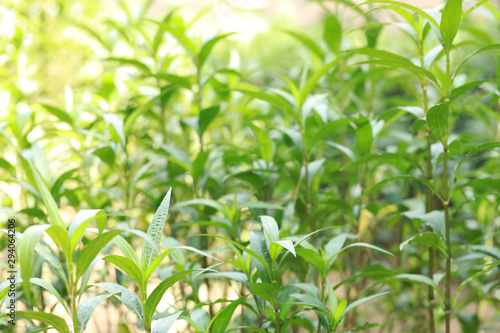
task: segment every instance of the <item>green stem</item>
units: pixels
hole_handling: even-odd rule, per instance
[[[432,166],[431,145],[431,132],[429,127],[426,123],[425,133],[426,141],[426,164],[427,168],[426,172],[427,180],[433,183],[434,179]],[[435,333],[435,329],[434,306],[435,302],[433,286],[428,286],[429,318],[429,333]],[[424,114],[427,115],[428,111],[428,107],[427,84],[426,79],[423,75],[421,78],[421,83],[423,102],[423,106]],[[428,247],[429,256],[428,269],[428,277],[433,280],[434,252],[432,247]],[[428,187],[426,197],[427,211],[429,214],[433,209],[433,191]],[[420,39],[419,44],[419,54],[422,68],[424,68],[424,49],[423,40]]]
[[[445,319],[446,333],[450,333],[450,318],[452,309],[451,306],[451,260],[452,256],[451,251],[450,230],[449,207],[448,175],[448,145],[446,141],[443,144],[443,193],[443,203],[445,215],[445,224],[446,242],[448,258],[446,258],[446,270],[445,293]],[[451,77],[450,54],[449,49],[447,49],[446,54],[446,94],[444,98],[445,103],[450,104],[451,91]]]
[[[446,235],[446,242],[448,258],[446,258],[446,271],[445,294],[445,313],[446,333],[450,333],[450,326],[451,304],[451,252],[450,229],[449,209],[448,192],[447,180],[448,162],[448,148],[449,147],[445,146],[443,156],[443,172],[444,186],[443,184],[444,200],[445,223]]]
[[[280,333],[281,332],[280,323],[280,312],[279,308],[275,308],[274,310],[275,314],[276,326],[276,333]]]

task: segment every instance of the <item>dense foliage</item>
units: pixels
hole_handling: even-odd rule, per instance
[[[115,9],[104,1],[34,0],[0,3],[0,187],[3,224],[0,240],[2,276],[7,276],[9,248],[7,219],[16,219],[16,328],[8,322],[9,280],[0,284],[0,331],[117,332],[230,332],[484,332],[500,330],[500,232],[500,82],[496,79],[500,70],[500,11],[494,2],[450,0],[432,9],[396,1],[374,0],[359,5],[349,0],[309,1],[323,11],[322,21],[306,28],[285,19],[267,20],[271,30],[257,34],[251,39],[226,29],[210,30],[211,6],[193,16],[181,7],[158,12],[155,1],[143,1],[140,7],[120,1]],[[240,9],[238,13],[263,14],[253,9]]]

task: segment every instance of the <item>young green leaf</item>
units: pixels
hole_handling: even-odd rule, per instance
[[[274,243],[279,240],[279,229],[277,224],[274,218],[270,216],[267,216],[263,215],[265,216],[260,216],[264,233],[266,237],[265,238],[268,249],[269,249],[272,243]]]
[[[436,233],[432,232],[424,232],[414,236],[405,241],[400,244],[400,250],[402,251],[407,244],[417,243],[428,247],[432,247],[437,249],[441,251],[446,258],[448,257],[446,244]]]
[[[58,291],[49,283],[48,282],[38,278],[31,278],[30,281],[33,284],[35,284],[43,288],[52,294],[59,302],[64,308],[65,309],[67,314],[70,315],[70,312],[66,305],[66,303],[63,299]]]
[[[462,0],[448,0],[445,5],[441,18],[440,29],[443,40],[444,46],[448,53],[452,46],[455,37],[458,31],[460,23],[462,16]]]
[[[100,235],[94,239],[83,249],[79,255],[76,263],[77,267],[76,272],[76,279],[80,278],[86,270],[102,248],[111,241],[114,237],[123,232],[123,230],[116,229],[106,232]]]
[[[23,288],[26,295],[27,300],[31,302],[33,301],[30,283],[30,278],[32,277],[33,263],[33,252],[36,246],[40,240],[44,232],[48,229],[56,226],[48,225],[33,225],[35,226],[30,226],[24,231],[23,236],[20,242],[18,251],[20,267],[21,267],[21,277],[23,281]]]
[[[68,227],[68,236],[71,240],[71,248],[73,252],[80,242],[87,227],[91,222],[95,220],[101,233],[104,227],[106,220],[106,214],[104,210],[98,209],[94,209],[92,210],[82,210],[78,212],[70,223]]]
[[[114,283],[108,282],[101,282],[103,283],[98,283],[91,285],[103,289],[116,298],[122,303],[124,304],[126,308],[136,315],[143,323],[144,321],[144,314],[143,307],[141,303],[133,293],[126,288],[120,285]]]
[[[162,319],[155,324],[151,332],[154,333],[167,333],[169,329],[173,326],[175,322],[179,317],[182,313],[183,312],[178,312],[176,313],[168,316]]]
[[[253,132],[256,138],[261,154],[262,157],[266,162],[268,166],[272,159],[272,148],[271,141],[266,131],[263,130],[259,128],[253,124],[250,124],[249,126]]]
[[[254,284],[249,284],[249,289],[256,295],[271,303],[272,306],[275,307],[277,306],[277,299],[278,293],[279,291],[277,287],[272,284],[268,283],[252,283]]]
[[[236,34],[234,33],[227,33],[215,37],[211,39],[204,43],[199,54],[198,55],[198,68],[202,68],[211,51],[215,45],[215,44],[224,39],[225,39],[230,36]]]
[[[372,299],[385,295],[389,294],[391,292],[385,292],[381,293],[363,298],[355,301],[348,306],[343,309],[341,316],[337,319],[337,323],[338,322],[351,310],[357,306]],[[345,300],[344,298],[343,301]]]
[[[51,326],[60,333],[71,333],[65,319],[61,318],[55,314],[43,312],[25,311],[16,311],[16,318],[22,318],[30,320],[36,320],[40,322]],[[0,315],[0,319],[7,317],[7,314]]]
[[[116,255],[109,255],[102,258],[104,260],[113,264],[119,268],[135,281],[138,285],[142,285],[143,281],[143,274],[141,268],[141,266],[137,266],[137,264],[128,258]]]
[[[207,108],[200,111],[198,122],[199,133],[200,137],[202,137],[204,132],[205,132],[209,125],[215,118],[219,112],[220,110],[220,106],[214,106]]]
[[[237,307],[246,299],[248,295],[245,296],[233,301],[216,314],[216,315],[211,321],[205,333],[225,333],[228,325],[229,325],[232,316]]]
[[[328,47],[332,52],[336,53],[340,52],[342,35],[342,28],[336,16],[331,15],[325,20],[324,27],[324,39]]]
[[[448,105],[444,103],[440,103],[430,108],[427,114],[427,123],[434,139],[442,143],[445,148],[448,144],[448,116],[449,112]]]
[[[164,294],[170,287],[178,281],[184,278],[195,270],[187,270],[177,273],[176,273],[160,283],[147,298],[144,309],[144,314],[145,322],[150,323],[153,316],[157,306]]]
[[[86,300],[79,306],[78,311],[78,316],[79,332],[82,333],[84,332],[89,321],[93,313],[99,304],[103,301],[112,296],[110,293],[106,295],[99,295]]]
[[[171,193],[171,188],[169,190],[163,199],[159,207],[155,213],[153,218],[149,226],[147,231],[147,235],[153,239],[155,245],[158,246],[160,242],[163,235],[165,224],[167,217],[170,203]],[[143,266],[144,270],[148,268],[152,261],[156,258],[157,254],[155,249],[153,245],[145,242],[142,252],[142,256]]]
[[[33,176],[38,190],[48,211],[49,217],[51,218],[51,222],[55,225],[57,225],[66,230],[66,225],[63,220],[60,214],[57,206],[45,183],[36,169],[32,163],[28,161]]]

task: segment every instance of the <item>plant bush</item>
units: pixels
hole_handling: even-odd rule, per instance
[[[500,330],[499,266],[500,186],[499,46],[500,12],[494,1],[449,0],[433,8],[396,1],[309,0],[309,5],[322,11],[322,20],[305,29],[295,21],[267,18],[270,29],[249,39],[231,29],[210,30],[211,6],[192,15],[182,5],[159,14],[157,1],[118,2],[116,7],[96,1],[23,1],[0,3],[0,77],[0,172],[3,231],[0,239],[2,280],[0,287],[0,331],[117,332],[271,332],[484,332]],[[233,22],[246,15],[264,18],[262,11],[241,8],[234,13]],[[15,259],[15,282],[9,281],[9,259]],[[16,303],[16,325],[9,319],[9,304]],[[16,220],[15,237],[6,229]],[[221,3],[215,10],[230,8]]]

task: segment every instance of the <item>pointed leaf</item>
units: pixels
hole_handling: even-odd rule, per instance
[[[193,272],[193,270],[187,270],[174,274],[165,280],[160,283],[153,291],[149,296],[146,301],[144,311],[144,317],[146,323],[150,322],[156,310],[156,308],[164,294],[170,287],[178,281],[182,279]]]
[[[147,235],[153,239],[155,245],[158,246],[160,243],[163,234],[169,208],[171,195],[171,189],[169,189],[156,212],[148,228]],[[154,249],[153,244],[145,243],[143,247],[142,254],[143,266],[146,270],[157,255],[155,248]]]
[[[76,262],[77,267],[76,272],[76,279],[80,278],[86,270],[102,248],[106,245],[117,235],[124,231],[119,229],[106,232],[100,235],[91,241],[80,253]]]
[[[453,41],[458,31],[462,15],[462,0],[448,0],[445,5],[442,15],[441,20],[440,29],[443,40],[444,47],[448,50],[450,50],[452,46]]]
[[[179,317],[182,313],[183,312],[178,312],[176,313],[168,316],[162,319],[155,324],[151,332],[154,333],[167,333],[172,326],[173,326],[175,322]]]
[[[342,33],[342,28],[338,20],[335,16],[331,15],[324,21],[324,39],[328,47],[332,52],[336,53],[340,52]]]
[[[427,114],[427,123],[431,132],[433,138],[437,141],[441,142],[445,148],[447,147],[448,135],[448,116],[449,112],[448,105],[444,103],[440,103],[430,108]]]

